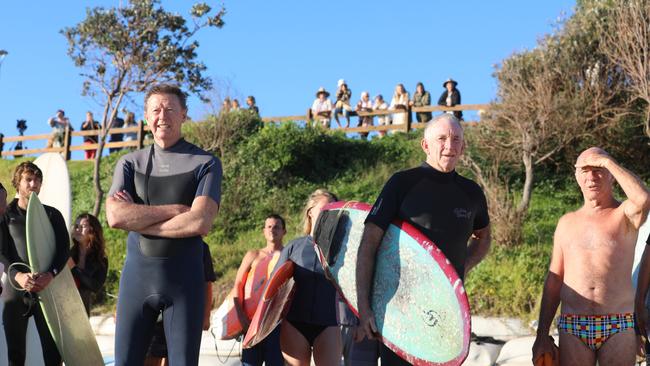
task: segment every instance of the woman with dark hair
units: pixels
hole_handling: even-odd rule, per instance
[[[416,90],[410,103],[411,107],[424,107],[430,105],[430,93],[427,91],[425,89],[422,82],[418,82],[416,86]],[[432,112],[416,112],[416,118],[417,122],[421,123],[428,122],[432,117]]]
[[[96,217],[87,213],[78,216],[72,229],[72,237],[73,245],[71,249],[70,256],[68,263],[88,315],[89,315],[92,304],[93,293],[98,293],[102,288],[107,277],[108,263],[105,251],[105,245],[102,226]]]

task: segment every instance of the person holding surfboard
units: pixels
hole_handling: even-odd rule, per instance
[[[44,206],[56,238],[56,251],[49,270],[41,273],[32,273],[27,264],[28,260],[26,236],[26,211],[31,192],[39,194],[43,176],[40,168],[31,162],[23,162],[16,167],[11,182],[19,195],[8,206],[0,222],[0,261],[6,268],[8,279],[23,290],[17,290],[8,285],[2,317],[7,343],[9,365],[23,365],[26,357],[26,334],[29,317],[33,314],[43,351],[43,358],[46,365],[60,365],[62,360],[38,302],[38,293],[47,287],[55,276],[63,269],[69,256],[69,237],[64,218],[58,210],[49,206]]]
[[[561,302],[560,316],[558,320],[559,340],[559,360],[561,365],[634,365],[638,339],[635,334],[634,293],[631,275],[638,232],[650,209],[650,192],[640,179],[631,172],[621,166],[602,148],[593,147],[581,152],[575,164],[575,177],[582,192],[584,203],[580,208],[561,217],[556,228],[553,241],[553,249],[547,277],[543,289],[537,334],[533,348],[533,362],[548,353],[553,354],[553,344],[548,335],[556,310]],[[621,202],[616,199],[613,192],[615,181],[619,184],[627,199]],[[648,283],[642,267],[639,276],[639,284]]]
[[[246,315],[248,309],[244,310],[245,283],[253,280],[253,274],[259,266],[265,266],[267,275],[271,272],[273,264],[272,257],[278,258],[283,248],[283,240],[286,233],[285,220],[279,214],[270,214],[264,220],[263,233],[266,243],[265,248],[249,250],[244,257],[238,269],[234,285],[232,290],[236,312],[245,334],[248,329],[251,319]],[[283,366],[284,362],[280,346],[280,327],[278,327],[262,341],[253,347],[242,349],[241,359],[243,366],[259,366],[263,363],[268,366]],[[262,289],[268,280],[268,275],[263,282],[252,283],[251,285]]]
[[[366,219],[357,260],[357,294],[360,323],[355,339],[362,340],[365,336],[371,339],[378,337],[375,317],[370,305],[370,287],[374,274],[376,253],[386,230],[394,219],[399,218],[413,225],[437,245],[453,266],[461,279],[488,254],[490,243],[490,232],[488,211],[484,193],[476,183],[458,174],[455,168],[465,148],[462,126],[457,118],[450,114],[442,114],[427,123],[421,145],[427,159],[421,166],[394,174],[387,182]],[[383,344],[380,349],[381,364],[389,365],[406,365],[410,364]]]
[[[187,120],[186,94],[175,85],[161,84],[152,87],[145,95],[145,117],[152,129],[154,144],[122,156],[116,165],[111,188],[106,203],[106,215],[109,226],[129,231],[126,259],[120,282],[117,310],[115,345],[116,366],[142,365],[158,316],[162,311],[170,365],[198,365],[205,302],[202,236],[208,235],[218,211],[221,194],[222,169],[219,159],[183,139],[180,126]]]
[[[295,263],[294,275],[295,285],[295,290],[290,308],[281,326],[280,344],[285,361],[291,366],[309,366],[312,358],[317,366],[324,365],[339,365],[341,361],[341,336],[337,316],[337,293],[333,285],[325,276],[324,271],[315,250],[312,237],[317,219],[323,207],[331,202],[338,201],[335,195],[324,189],[318,189],[309,196],[303,211],[303,232],[305,236],[293,240],[284,248],[276,266],[276,269],[289,260]]]

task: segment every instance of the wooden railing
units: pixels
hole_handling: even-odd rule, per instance
[[[98,148],[98,143],[75,145],[71,145],[71,137],[99,136],[100,130],[78,131],[72,131],[66,128],[63,140],[65,144],[61,147],[49,147],[13,150],[2,149],[1,155],[2,157],[38,154],[49,152],[58,152],[68,159],[71,151],[94,150]],[[429,112],[445,112],[475,110],[484,110],[490,107],[486,104],[468,104],[451,107],[433,106],[409,108],[408,110],[397,109],[368,112],[354,112],[357,117],[372,116],[379,116],[404,113]],[[137,138],[132,141],[109,142],[104,145],[105,148],[141,148],[149,143],[145,138],[146,131],[150,131],[150,127],[141,121],[137,126],[122,128],[113,128],[108,131],[110,135],[137,132]],[[425,128],[426,123],[414,123],[407,117],[407,122],[400,125],[377,125],[361,127],[353,127],[333,129],[335,131],[343,131],[347,133],[367,133],[372,131],[383,132],[394,130],[407,132],[413,129]],[[52,138],[52,133],[35,135],[0,137],[0,146],[6,147],[7,143],[31,141],[43,141],[43,146],[47,146],[48,141]],[[296,115],[292,116],[268,117],[261,118],[265,122],[269,123],[276,122],[310,122],[307,115]],[[477,121],[464,121],[465,124],[473,124]]]
[[[37,154],[48,152],[58,152],[68,159],[71,151],[90,150],[97,150],[99,143],[75,145],[70,145],[71,137],[99,136],[101,130],[71,131],[69,127],[66,127],[63,139],[63,147],[49,147],[27,149],[9,150],[2,149],[1,157],[12,156],[19,156]],[[141,148],[147,144],[145,137],[146,132],[150,131],[150,127],[141,122],[137,126],[121,128],[112,128],[107,132],[111,135],[137,132],[137,136],[135,140],[131,141],[108,142],[103,146],[106,148],[122,148],[126,147]],[[23,136],[0,137],[0,145],[6,146],[7,143],[15,142],[36,141],[43,141],[43,145],[47,146],[48,142],[52,137],[52,133]]]
[[[430,112],[446,112],[476,110],[485,110],[489,108],[489,104],[467,104],[465,105],[459,105],[451,107],[442,106],[410,107],[406,110],[401,109],[381,110],[370,112],[355,112],[355,115],[360,117],[369,116],[379,116],[405,113]],[[347,133],[364,133],[374,131],[386,131],[395,130],[407,132],[413,129],[418,129],[426,127],[426,123],[421,123],[411,122],[411,118],[407,118],[407,122],[400,125],[377,125],[362,127],[357,127],[337,128],[332,130],[343,131]],[[301,121],[308,122],[312,122],[307,114],[303,115],[284,116],[274,117],[263,117],[262,120],[267,123],[280,122],[297,122]],[[463,121],[464,124],[473,124],[478,121]]]

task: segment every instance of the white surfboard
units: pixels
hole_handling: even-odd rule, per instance
[[[644,224],[640,227],[638,236],[635,248],[635,253],[633,269],[632,275],[633,283],[634,288],[636,289],[639,269],[639,265],[641,260],[642,255],[646,246],[646,241],[650,232],[650,214],[649,216]]]

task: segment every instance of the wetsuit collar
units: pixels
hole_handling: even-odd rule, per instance
[[[434,168],[429,164],[426,161],[421,164],[421,168],[423,168],[427,173],[431,175],[432,178],[439,182],[450,182],[455,178],[457,174],[455,170],[448,172],[442,172]]]
[[[159,145],[154,142],[153,146],[156,152],[164,151],[167,152],[175,152],[181,149],[181,147],[185,144],[185,140],[182,136],[175,144],[169,147],[165,148],[160,147]]]

